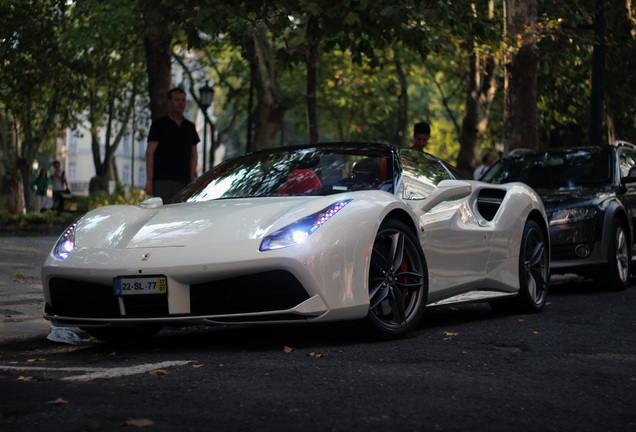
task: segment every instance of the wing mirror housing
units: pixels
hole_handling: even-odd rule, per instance
[[[629,177],[625,177],[621,178],[621,183],[623,184],[627,184],[636,183],[636,176],[627,176]]]
[[[141,208],[157,208],[163,205],[163,201],[162,198],[158,197],[155,197],[147,199],[140,203]]]
[[[460,199],[468,196],[472,191],[472,186],[469,182],[458,180],[443,180],[438,185],[425,199],[419,208],[424,212],[427,212],[442,202]]]

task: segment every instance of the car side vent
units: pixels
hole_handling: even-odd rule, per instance
[[[477,209],[480,215],[485,219],[489,221],[492,221],[497,213],[506,194],[506,190],[498,189],[482,189],[479,193],[477,200]]]

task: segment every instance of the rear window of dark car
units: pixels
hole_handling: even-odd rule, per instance
[[[606,184],[611,182],[611,154],[608,149],[588,150],[561,152],[553,152],[526,154],[521,156],[502,159],[491,167],[481,181],[498,184],[512,182],[522,182],[535,189],[546,188],[572,188]]]

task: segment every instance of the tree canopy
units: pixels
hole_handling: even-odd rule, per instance
[[[102,155],[94,142],[94,166],[108,169],[122,131],[133,110],[141,123],[165,110],[165,93],[171,85],[185,85],[196,93],[199,86],[210,80],[215,89],[215,135],[211,152],[222,142],[230,155],[259,148],[315,141],[381,141],[403,146],[410,145],[413,123],[424,120],[433,125],[428,150],[455,163],[464,172],[473,170],[483,150],[500,150],[504,139],[504,111],[511,109],[504,102],[504,59],[531,47],[536,56],[536,123],[539,147],[586,144],[590,123],[593,51],[601,45],[605,51],[603,117],[604,143],[614,139],[636,140],[636,78],[632,71],[636,50],[636,25],[631,1],[577,0],[566,3],[529,0],[479,0],[472,2],[364,0],[275,0],[271,1],[189,0],[84,0],[78,3],[59,0],[10,0],[0,3],[0,103],[3,111],[0,150],[4,156],[2,176],[20,174],[24,183],[30,179],[31,162],[46,140],[71,124],[88,124],[95,141],[107,130],[106,154]],[[511,35],[504,34],[504,2],[536,3],[536,16],[529,17],[531,24]],[[182,62],[186,52],[196,60],[197,73],[184,73],[186,82],[175,82],[170,72],[173,61]],[[607,31],[600,41],[593,25],[603,18]],[[530,101],[515,104],[521,118]]]

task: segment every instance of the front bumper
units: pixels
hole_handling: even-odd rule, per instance
[[[44,312],[45,318],[63,325],[84,325],[106,323],[126,323],[148,321],[160,322],[209,320],[221,323],[230,322],[297,320],[305,320],[323,315],[328,310],[318,295],[310,296],[296,277],[287,271],[275,270],[190,285],[184,288],[169,278],[167,295],[143,295],[115,296],[113,285],[59,277],[51,278],[48,283],[48,294]]]

